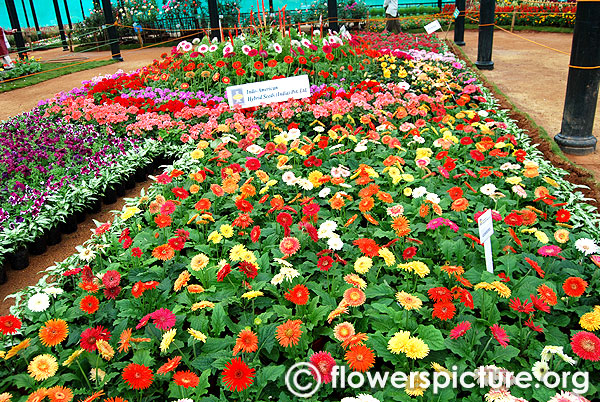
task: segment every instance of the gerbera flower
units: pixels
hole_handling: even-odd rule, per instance
[[[445,287],[434,287],[436,288],[431,288],[428,290],[428,294],[429,298],[435,302],[449,302],[453,300],[453,296],[450,290]]]
[[[288,289],[288,292],[284,294],[285,299],[297,305],[304,305],[308,302],[309,298],[309,292],[308,288],[304,285],[299,284],[292,289]]]
[[[69,388],[61,386],[55,386],[48,389],[47,395],[51,402],[70,402],[73,398],[73,392]]]
[[[42,387],[37,390],[29,395],[26,401],[27,402],[38,402],[43,400],[47,395],[47,388]]]
[[[163,244],[153,249],[152,254],[153,257],[163,261],[169,260],[173,258],[175,254],[173,248],[168,244]]]
[[[176,318],[175,314],[171,312],[171,310],[165,308],[161,308],[153,312],[150,316],[153,320],[153,322],[158,329],[163,330],[168,330],[172,328],[176,322]]]
[[[87,351],[92,352],[97,349],[96,342],[98,339],[102,339],[106,341],[110,341],[110,331],[108,331],[101,326],[96,327],[87,329],[82,332],[81,337],[80,346]]]
[[[364,345],[357,345],[352,347],[346,352],[345,357],[346,360],[351,369],[355,371],[364,372],[368,371],[373,365],[375,361],[375,358],[372,350]]]
[[[582,328],[588,331],[595,331],[600,329],[600,313],[595,310],[594,311],[586,313],[582,315],[579,322]]]
[[[0,333],[4,335],[17,333],[16,332],[20,329],[22,324],[20,319],[10,314],[5,316],[0,317]]]
[[[347,339],[355,334],[355,329],[353,325],[349,322],[346,322],[348,321],[337,324],[334,329],[334,336],[338,341],[343,342]]]
[[[449,320],[453,318],[456,312],[456,308],[453,303],[449,302],[435,302],[433,308],[432,317],[441,319],[443,321]]]
[[[49,354],[44,354],[36,356],[29,364],[28,367],[28,371],[31,377],[32,377],[37,381],[42,381],[54,376],[58,369],[58,365],[57,361],[55,357]]]
[[[538,250],[538,254],[542,255],[543,256],[559,256],[559,255],[562,251],[563,250],[559,247],[554,245],[547,245],[540,247]]]
[[[177,292],[187,285],[188,282],[191,277],[189,271],[185,270],[180,273],[173,286],[173,291]]]
[[[584,331],[580,331],[573,336],[571,340],[571,345],[573,352],[583,359],[593,361],[600,361],[600,339],[593,333]]]
[[[225,365],[226,367],[222,373],[223,378],[222,381],[228,387],[230,391],[235,391],[239,392],[244,390],[253,383],[253,377],[255,377],[255,369],[249,367],[240,357],[233,359]]]
[[[100,354],[102,358],[108,361],[109,361],[113,358],[115,353],[113,348],[112,347],[107,341],[100,339],[99,338],[96,342],[96,346],[99,354]]]
[[[519,298],[517,297],[510,300],[509,307],[514,310],[518,312],[529,314],[535,311],[533,307],[533,304],[526,299],[526,300],[522,302]]]
[[[355,261],[354,266],[355,271],[361,274],[365,274],[369,271],[372,266],[372,259],[369,257],[363,256],[361,257],[360,257]]]
[[[80,309],[86,313],[88,314],[92,314],[96,312],[98,310],[99,306],[99,301],[96,297],[92,295],[88,295],[83,298],[80,302]]]
[[[391,352],[395,354],[406,353],[406,345],[410,338],[410,331],[400,331],[395,333],[393,337],[388,341],[387,349]]]
[[[404,346],[404,351],[407,357],[413,359],[420,359],[424,358],[428,355],[430,350],[428,346],[424,341],[419,338],[414,337],[410,337]]]
[[[186,331],[190,334],[190,336],[196,340],[198,340],[205,343],[207,339],[207,336],[200,331],[190,328]]]
[[[537,262],[527,257],[524,257],[525,261],[537,272],[539,276],[543,279],[545,275],[545,273],[542,269]]]
[[[153,381],[153,377],[152,370],[144,365],[140,364],[131,363],[125,367],[122,373],[122,377],[129,387],[134,390],[138,390],[145,389],[149,388]]]
[[[490,327],[493,336],[498,342],[501,346],[506,347],[508,346],[509,338],[504,329],[497,324],[494,324],[494,325]]]
[[[365,281],[359,276],[355,274],[349,274],[344,277],[344,281],[349,284],[360,289],[364,289],[367,285]]]
[[[334,261],[332,257],[328,256],[321,256],[317,262],[317,264],[318,268],[322,271],[328,271],[332,266]]]
[[[403,291],[399,291],[401,292],[397,292],[395,296],[397,301],[407,310],[419,310],[422,306],[422,301],[416,296],[415,296]]]
[[[249,300],[260,296],[262,296],[265,294],[261,291],[251,291],[244,293],[241,297]]]
[[[575,245],[576,249],[581,252],[586,256],[592,254],[596,253],[599,249],[597,244],[596,244],[594,240],[587,238],[581,238],[577,240],[576,239]]]
[[[46,310],[50,305],[50,299],[48,295],[44,293],[37,293],[30,297],[27,304],[29,309],[33,312],[42,312]]]
[[[177,385],[182,386],[187,389],[188,388],[195,388],[199,383],[199,377],[194,373],[188,370],[189,371],[180,371],[176,372],[173,376],[173,380]]]
[[[551,306],[555,306],[557,303],[557,296],[554,290],[544,284],[542,284],[537,288],[537,292],[541,299],[543,300]]]
[[[180,363],[182,359],[182,356],[177,356],[174,358],[168,359],[168,361],[161,366],[157,371],[156,374],[158,375],[165,374],[174,370],[175,370]]]
[[[119,286],[120,282],[121,276],[117,271],[113,270],[109,270],[103,275],[102,280],[103,285],[107,288],[113,288]]]
[[[366,295],[361,289],[354,287],[347,289],[344,293],[343,298],[347,305],[355,307],[363,305],[366,300]]]
[[[46,321],[39,331],[39,335],[41,342],[44,346],[52,347],[57,345],[66,339],[69,332],[67,322],[61,319],[53,319]]]
[[[248,329],[244,329],[239,333],[237,338],[236,343],[233,349],[233,356],[237,355],[240,351],[244,353],[248,353],[255,352],[258,348],[258,338],[256,334],[252,330]]]
[[[471,328],[471,323],[467,321],[462,321],[453,328],[450,332],[450,338],[453,339],[457,339],[465,335],[467,331]]]
[[[511,295],[511,291],[508,287],[508,286],[503,283],[499,281],[495,281],[491,283],[492,288],[498,293],[498,295],[504,298],[509,298]]]
[[[281,241],[279,245],[279,248],[281,252],[285,255],[290,256],[294,254],[298,251],[300,247],[300,243],[296,237],[284,237]]]
[[[276,332],[276,337],[280,345],[287,348],[287,347],[294,346],[297,344],[302,334],[302,330],[300,328],[302,321],[300,320],[289,320],[284,323],[278,326]]]
[[[168,350],[170,345],[173,341],[176,335],[176,328],[172,328],[164,333],[161,340],[160,347],[161,352],[164,352]]]
[[[207,266],[209,262],[209,257],[202,253],[197,255],[192,258],[190,263],[192,271],[198,271],[206,267]]]
[[[310,356],[310,361],[317,370],[320,375],[320,379],[322,383],[327,384],[331,382],[332,378],[331,373],[336,363],[332,355],[328,352],[321,351]],[[319,378],[314,370],[311,370],[314,377],[318,382]]]
[[[563,290],[567,296],[574,297],[580,297],[585,291],[588,285],[588,283],[579,277],[570,277],[565,280],[562,286]]]
[[[391,226],[395,231],[398,237],[402,237],[408,235],[411,231],[410,224],[408,220],[405,216],[401,215],[402,216],[395,217]]]
[[[353,244],[358,246],[360,250],[365,256],[369,257],[373,257],[377,256],[380,248],[374,240],[367,238],[363,238],[354,240]]]

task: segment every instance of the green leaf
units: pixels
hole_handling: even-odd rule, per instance
[[[282,378],[283,373],[286,371],[286,367],[282,365],[275,366],[269,365],[259,370],[256,376],[256,384],[259,384],[260,389],[264,388],[268,382],[276,381]]]
[[[132,359],[133,363],[143,365],[147,367],[152,367],[155,359],[151,356],[150,351],[147,349],[142,349],[135,352]]]
[[[444,338],[440,330],[436,329],[432,324],[427,326],[420,326],[417,331],[421,339],[428,345],[430,349],[435,351],[444,349]]]
[[[521,351],[515,347],[509,344],[506,348],[499,346],[494,348],[494,350],[488,352],[487,355],[488,360],[488,364],[496,363],[504,361],[509,361],[518,356]]]
[[[387,361],[392,362],[396,362],[397,357],[389,351],[387,347],[389,339],[383,336],[380,332],[376,332],[375,334],[371,336],[367,342],[376,351],[378,356]]]
[[[273,305],[272,309],[276,315],[282,318],[286,319],[291,317],[292,315],[292,310],[288,308],[281,305]]]
[[[225,327],[225,318],[226,314],[223,307],[221,303],[217,303],[213,309],[211,323],[212,321],[212,327],[214,334],[218,336],[224,331]]]

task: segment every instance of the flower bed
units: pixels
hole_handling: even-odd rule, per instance
[[[598,229],[590,223],[596,218],[572,185],[531,146],[526,135],[495,106],[492,96],[479,86],[474,75],[451,55],[410,48],[419,41],[405,35],[392,37],[380,50],[368,45],[377,39],[365,36],[331,50],[332,62],[326,78],[318,64],[306,67],[314,85],[311,98],[240,111],[216,102],[217,90],[207,99],[171,99],[162,104],[111,92],[118,88],[134,94],[157,75],[156,65],[124,78],[100,80],[85,89],[87,104],[74,95],[48,104],[47,111],[77,120],[93,109],[112,112],[110,123],[101,112],[94,115],[95,124],[123,133],[156,135],[176,147],[180,158],[159,176],[147,194],[130,201],[116,221],[100,225],[80,252],[48,271],[56,283],[26,289],[10,316],[0,317],[1,389],[19,398],[136,400],[294,400],[284,386],[284,372],[296,362],[313,362],[324,383],[312,400],[337,401],[411,400],[418,395],[441,400],[560,400],[556,388],[444,390],[436,396],[419,381],[402,389],[331,389],[331,365],[340,364],[349,371],[414,371],[475,370],[482,365],[488,370],[532,371],[537,378],[547,371],[595,371],[600,357],[598,294]],[[486,271],[476,220],[487,209],[492,209],[494,273]],[[186,44],[165,59],[172,91],[195,50]],[[222,67],[213,65],[212,74],[230,70],[237,61],[251,62],[238,52],[239,43]],[[118,113],[133,101],[142,112],[134,118]],[[349,69],[344,57],[358,57],[363,68]],[[264,79],[255,68],[251,81]],[[598,393],[593,381],[586,395]],[[278,58],[291,56],[286,46]]]

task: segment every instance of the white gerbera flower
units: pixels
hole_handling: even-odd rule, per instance
[[[94,259],[95,258],[95,254],[94,251],[88,248],[83,248],[79,254],[79,257],[81,260],[88,261],[88,262]]]
[[[282,179],[284,182],[286,184],[292,186],[290,185],[295,185],[298,181],[298,179],[292,171],[287,171],[282,175]]]
[[[319,226],[319,230],[328,231],[332,232],[336,230],[338,226],[337,222],[336,222],[332,220],[327,220],[324,222]]]
[[[36,312],[42,312],[46,310],[50,305],[50,301],[49,296],[45,293],[37,293],[30,298],[28,302],[28,307],[31,311]]]
[[[279,273],[275,275],[270,282],[272,285],[276,286],[282,283],[285,277],[284,276],[282,273]]]
[[[547,362],[543,361],[539,361],[534,364],[532,368],[532,372],[534,376],[537,380],[541,381],[545,375],[549,372],[549,366]]]
[[[361,402],[380,402],[379,400],[371,395],[362,393],[364,394],[358,394],[357,399]]]
[[[304,190],[309,191],[307,190],[312,190],[314,187],[313,183],[309,180],[302,178],[300,179],[298,179],[298,183],[297,184]]]
[[[541,353],[541,357],[542,361],[547,362],[549,361],[551,355],[561,353],[559,354],[564,354],[563,352],[563,348],[562,346],[558,346],[548,345],[549,346],[545,346]]]
[[[64,293],[64,291],[62,288],[54,287],[48,287],[43,290],[43,292],[47,294],[52,296],[56,296],[60,295]]]
[[[426,201],[427,200],[435,204],[439,204],[440,203],[440,199],[438,195],[434,193],[427,193],[426,197]]]
[[[299,276],[300,274],[296,269],[289,267],[282,267],[280,271],[280,273],[284,275],[285,279],[289,282],[290,282],[295,278]]]
[[[480,192],[484,194],[485,195],[491,196],[495,192],[497,188],[496,187],[493,183],[488,183],[480,188]]]
[[[287,133],[287,138],[290,140],[294,140],[299,138],[301,134],[300,130],[296,128],[291,128]]]
[[[255,155],[257,155],[263,152],[264,150],[265,149],[259,146],[260,145],[252,144],[246,148],[246,152],[247,151]]]
[[[338,237],[332,237],[328,239],[328,247],[334,250],[338,251],[342,249],[344,245],[343,241]]]
[[[425,187],[421,186],[416,188],[412,191],[412,197],[416,199],[416,198],[420,198],[426,195],[427,194],[427,190]]]
[[[331,189],[327,187],[325,187],[318,193],[319,197],[324,198],[325,198],[331,193]]]
[[[325,128],[319,125],[318,125],[314,127],[313,130],[319,133],[321,133],[325,131]]]
[[[581,238],[575,241],[575,248],[586,256],[598,252],[599,248],[597,244],[596,244],[594,240],[587,238]]]

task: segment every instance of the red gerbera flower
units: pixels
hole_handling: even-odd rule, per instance
[[[176,384],[185,388],[192,388],[196,387],[199,383],[199,377],[194,373],[188,370],[189,371],[179,371],[174,374],[173,379]]]
[[[585,291],[588,285],[588,283],[579,277],[570,277],[565,280],[562,287],[566,294],[571,297],[578,297],[582,295]]]
[[[0,331],[3,335],[12,334],[16,333],[21,327],[21,320],[16,317],[12,315],[8,315],[0,317]]]
[[[149,388],[153,381],[153,375],[151,369],[143,365],[131,363],[125,367],[122,373],[123,378],[130,388],[134,390],[145,389]]]
[[[514,212],[509,213],[504,219],[504,222],[510,226],[520,226],[523,224],[523,220],[522,216]]]
[[[452,294],[450,290],[444,287],[436,287],[428,290],[428,294],[429,298],[433,300],[435,302],[449,302],[453,300],[453,298]]]
[[[171,225],[172,220],[170,216],[169,215],[159,214],[154,219],[155,222],[159,228],[163,228]]]
[[[332,257],[328,256],[323,256],[318,260],[317,264],[320,270],[323,271],[328,271],[332,266],[334,261]]]
[[[174,358],[170,359],[157,370],[156,374],[165,374],[176,369],[182,359],[182,356],[177,356]]]
[[[542,333],[543,332],[543,328],[540,326],[536,326],[533,322],[532,318],[530,317],[526,322],[525,320],[524,325],[530,328],[531,330]]]
[[[183,238],[179,237],[175,237],[168,240],[168,244],[172,247],[171,248],[177,251],[181,251],[184,247],[185,245],[185,241]]]
[[[232,359],[229,363],[226,363],[226,367],[222,373],[223,378],[222,380],[229,389],[231,391],[235,391],[239,392],[244,390],[253,383],[253,377],[255,377],[255,369],[251,369],[240,357]]]
[[[508,346],[509,338],[505,331],[502,327],[497,324],[494,324],[494,325],[490,327],[493,336],[498,342],[501,346],[506,347]]]
[[[433,318],[438,318],[444,321],[451,319],[455,316],[456,309],[453,303],[449,302],[438,302],[434,303],[432,315]]]
[[[299,284],[292,289],[288,289],[288,292],[283,295],[289,301],[297,305],[304,305],[308,302],[309,296],[309,292],[308,288],[304,285]]]
[[[256,242],[259,240],[261,233],[261,231],[260,226],[256,225],[257,226],[254,226],[250,233],[250,238],[252,242]]]
[[[512,309],[518,312],[529,314],[535,311],[533,307],[533,304],[527,300],[521,302],[520,298],[516,297],[510,300],[509,307]]]
[[[362,253],[369,257],[373,257],[377,256],[380,248],[374,240],[367,238],[362,238],[360,239],[354,240],[353,244],[358,246]]]
[[[570,213],[568,210],[564,209],[561,209],[556,212],[557,213],[556,218],[557,222],[564,223],[568,222],[570,219],[571,214]]]
[[[246,261],[242,261],[241,263],[240,261],[239,267],[240,271],[244,273],[247,277],[247,278],[252,279],[256,277],[258,272],[257,271],[257,267],[253,264]]]
[[[321,381],[325,384],[329,384],[332,380],[332,375],[331,375],[333,368],[336,364],[335,360],[329,352],[320,351],[322,352],[315,353],[310,357],[310,361],[318,371],[320,375]],[[317,374],[314,370],[311,370],[314,377],[316,381],[318,379]]]
[[[218,270],[217,275],[217,281],[220,282],[224,280],[231,271],[231,266],[228,264],[226,264]]]
[[[470,309],[474,309],[474,303],[472,294],[467,290],[462,288],[459,288],[459,299],[462,304],[466,307]]]
[[[536,271],[541,278],[544,278],[545,274],[545,273],[542,269],[537,262],[527,257],[524,257],[525,261]]]
[[[408,247],[404,250],[402,255],[404,260],[408,260],[413,258],[416,254],[417,253],[417,249],[415,246],[411,246],[409,247]]]
[[[113,288],[119,286],[120,282],[121,276],[117,271],[113,270],[109,270],[103,275],[102,280],[103,285],[107,288]]]
[[[116,299],[116,298],[119,294],[122,288],[119,286],[115,286],[117,287],[109,288],[105,288],[103,291],[104,296],[108,299]]]
[[[185,199],[189,196],[188,191],[183,188],[176,187],[178,188],[173,188],[172,191],[176,198],[181,199],[181,200]]]
[[[352,370],[357,371],[364,372],[369,370],[373,366],[375,359],[373,352],[371,349],[363,345],[355,345],[346,352],[345,357],[349,365]]]
[[[83,298],[80,302],[80,309],[86,313],[91,314],[95,313],[98,309],[99,305],[99,301],[96,297],[92,295],[88,295]]]
[[[471,327],[471,323],[467,321],[463,321],[456,325],[450,332],[450,338],[453,339],[457,339],[462,336],[466,334],[466,333]]]
[[[100,325],[96,327],[87,329],[82,332],[81,337],[80,346],[84,349],[91,352],[95,351],[97,349],[96,342],[98,340],[103,340],[108,342],[110,339],[110,332]]]
[[[535,309],[546,313],[550,313],[550,307],[547,303],[546,301],[541,298],[539,298],[535,295],[531,294],[530,297],[531,300]]]
[[[580,331],[573,336],[571,340],[571,345],[574,352],[576,354],[581,358],[586,360],[595,361],[600,361],[600,339],[595,334],[588,332],[584,331]]]
[[[161,330],[168,330],[172,328],[176,322],[176,317],[174,313],[170,310],[165,308],[161,308],[151,313],[151,317],[156,327]]]

